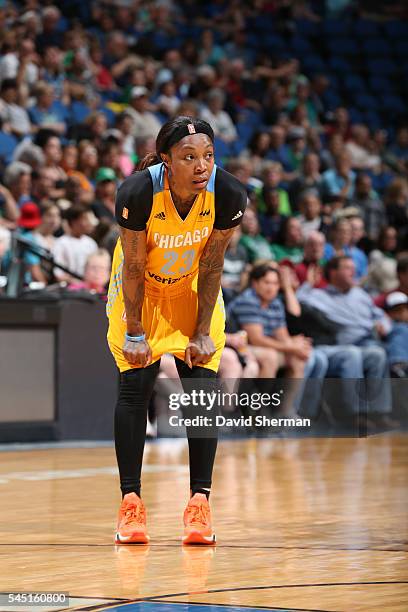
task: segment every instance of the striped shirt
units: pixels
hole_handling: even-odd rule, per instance
[[[262,308],[260,299],[253,289],[249,288],[231,302],[228,308],[228,315],[241,329],[243,325],[253,323],[262,325],[264,335],[273,337],[275,331],[279,328],[286,327],[286,321],[284,307],[280,298],[278,297],[271,301],[266,308]]]

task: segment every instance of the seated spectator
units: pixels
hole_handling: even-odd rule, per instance
[[[79,282],[72,282],[68,285],[68,289],[73,291],[86,290],[100,295],[106,297],[111,267],[111,259],[109,253],[104,249],[99,249],[89,255],[85,263],[84,276],[84,280]]]
[[[271,245],[271,251],[274,258],[277,262],[287,260],[294,264],[301,262],[303,258],[303,237],[300,223],[298,218],[294,217],[285,217],[281,225],[280,232],[277,238],[277,242]]]
[[[35,90],[36,96],[36,104],[30,108],[29,113],[32,123],[38,129],[50,129],[60,135],[66,134],[66,122],[68,118],[68,111],[61,103],[56,102],[53,86],[41,80],[36,86]]]
[[[279,190],[272,187],[262,187],[262,198],[265,205],[265,212],[259,214],[259,220],[262,234],[272,243],[278,238],[281,228],[285,216],[279,213],[280,204],[279,195]]]
[[[109,223],[116,223],[115,210],[115,203],[117,182],[117,178],[114,170],[110,167],[102,167],[98,169],[95,179],[96,184],[95,193],[95,201],[92,206],[92,209],[96,216],[100,220],[105,220]]]
[[[408,168],[408,127],[404,126],[398,129],[397,131],[395,144],[389,148],[388,153],[388,160],[391,156],[398,171],[402,173],[407,172]]]
[[[352,227],[349,219],[340,216],[333,224],[330,231],[330,241],[325,245],[324,257],[327,262],[332,258],[338,256],[348,256],[353,259],[355,266],[356,279],[360,279],[367,274],[368,264],[367,259],[363,252],[352,244]]]
[[[351,257],[339,256],[330,260],[326,265],[325,271],[328,287],[321,289],[314,288],[307,282],[302,284],[297,293],[300,303],[315,308],[321,312],[331,321],[339,326],[337,334],[337,344],[344,345],[352,345],[359,349],[352,353],[353,361],[352,378],[365,378],[369,380],[371,385],[371,409],[380,415],[379,421],[386,425],[387,421],[386,415],[391,411],[390,387],[388,381],[388,366],[387,355],[380,340],[389,333],[391,326],[388,319],[382,310],[375,306],[370,296],[362,289],[354,284],[355,266]]]
[[[14,229],[20,214],[17,204],[11,192],[4,186],[0,184],[0,227],[2,227],[10,229]]]
[[[318,196],[320,195],[322,183],[322,177],[319,171],[320,162],[317,153],[309,152],[304,156],[301,174],[291,182],[289,192],[291,208],[296,212],[299,208],[299,199],[305,190],[306,191],[314,190]]]
[[[32,182],[31,178],[32,174],[32,168],[27,164],[20,161],[10,163],[7,168],[4,174],[4,184],[9,190],[19,208],[25,203],[32,200],[32,196],[31,192],[32,186]]]
[[[265,167],[262,173],[263,186],[266,188],[271,188],[278,189],[279,197],[279,213],[287,216],[291,214],[291,209],[288,194],[282,187],[283,173],[281,164],[277,162],[269,162]],[[265,212],[265,203],[262,198],[262,189],[256,189],[258,197],[258,208],[260,212]]]
[[[178,109],[180,105],[180,100],[176,93],[176,86],[174,80],[167,80],[160,85],[159,96],[156,101],[157,107],[160,112],[164,114],[167,118],[171,118],[176,114]]]
[[[285,129],[279,125],[273,125],[270,130],[270,146],[266,157],[272,161],[280,163],[285,171],[288,172],[292,170],[288,147],[285,143],[286,137]]]
[[[392,377],[408,378],[408,298],[407,294],[399,291],[389,293],[385,299],[385,309],[392,322],[391,332],[386,336],[386,348]]]
[[[70,208],[65,212],[65,218],[68,223],[70,233],[57,238],[54,248],[54,254],[55,262],[62,265],[73,273],[83,276],[88,256],[95,252],[98,248],[96,242],[88,235],[92,230],[87,209],[85,207],[76,205]],[[55,267],[54,274],[59,281],[71,281],[77,278]]]
[[[271,143],[271,135],[266,131],[257,131],[252,136],[248,144],[248,148],[243,151],[240,156],[241,158],[250,160],[252,164],[253,172],[256,177],[261,177],[263,171],[266,166],[270,166],[270,161],[268,156]]]
[[[61,215],[59,207],[53,202],[51,201],[43,204],[40,211],[41,217],[41,223],[32,231],[41,247],[48,249],[52,253],[54,248],[56,239],[55,235],[61,226]]]
[[[156,138],[160,129],[161,125],[158,119],[150,109],[150,104],[149,100],[150,94],[149,90],[143,86],[137,86],[132,89],[129,105],[125,112],[133,119],[134,125],[134,130],[133,135],[137,138],[148,137]]]
[[[302,127],[294,127],[289,130],[287,138],[288,146],[288,153],[290,164],[290,169],[297,175],[301,169],[306,152],[306,130]],[[294,178],[292,174],[290,178]]]
[[[73,144],[68,144],[63,149],[63,153],[61,162],[61,166],[66,173],[68,177],[73,177],[77,178],[84,193],[83,199],[83,203],[87,204],[93,201],[94,197],[94,189],[92,184],[85,174],[77,170],[78,164],[78,148]]]
[[[231,143],[237,139],[237,132],[230,116],[224,109],[225,103],[225,95],[221,89],[212,89],[207,95],[206,100],[207,106],[204,106],[200,114],[201,118],[209,123],[213,128],[215,136],[227,143]]]
[[[372,188],[372,178],[367,174],[363,173],[359,173],[356,178],[354,195],[351,201],[351,205],[357,207],[363,220],[366,235],[371,244],[377,241],[380,233],[381,229],[387,225],[387,219],[385,206],[377,194]]]
[[[326,314],[329,319],[341,326],[337,337],[339,344],[352,344],[358,346],[380,346],[379,339],[387,334],[390,327],[384,312],[376,306],[369,295],[362,289],[355,285],[354,275],[355,267],[352,258],[348,256],[337,256],[327,262],[325,270],[326,278],[329,284],[326,288],[320,289],[313,288],[308,282],[302,284],[298,291],[298,295],[300,302],[306,303],[317,308]]]
[[[224,263],[223,272],[221,280],[221,285],[225,302],[227,303],[241,291],[246,283],[246,271],[248,267],[248,259],[247,252],[243,246],[239,242],[242,235],[241,227],[237,226],[232,236],[224,256]]]
[[[86,178],[92,183],[95,177],[95,174],[98,167],[98,153],[96,148],[94,144],[90,141],[85,139],[80,142],[78,148],[78,171],[85,175]]]
[[[326,170],[323,174],[322,190],[324,199],[327,196],[335,196],[342,199],[344,201],[351,199],[354,193],[355,173],[351,169],[351,162],[349,154],[344,151],[336,155],[335,160],[335,168]]]
[[[67,176],[61,165],[62,157],[62,149],[60,139],[56,133],[50,130],[43,129],[39,131],[36,138],[36,144],[41,147],[45,156],[45,166],[53,175],[55,183],[54,192],[49,194],[51,198],[64,197],[64,184],[67,179]]]
[[[260,372],[260,378],[275,378],[279,368],[284,366],[286,378],[302,379],[306,376],[311,375],[315,368],[319,370],[319,375],[325,377],[325,363],[321,371],[320,364],[315,362],[310,340],[303,335],[291,337],[287,330],[284,306],[278,294],[280,289],[280,277],[278,269],[269,263],[263,263],[254,266],[250,274],[250,287],[232,301],[228,308],[228,316],[233,318],[239,327],[247,332],[249,344],[261,367]],[[298,391],[296,385],[285,397],[285,409],[293,411],[295,397]],[[290,285],[284,285],[286,302],[296,302],[290,306],[297,308],[298,304]]]
[[[402,293],[408,296],[408,256],[402,256],[397,260],[396,273],[396,281],[394,285],[391,290],[381,293],[375,300],[375,304],[379,307],[384,309],[385,307],[386,297],[391,293],[396,291],[397,292]]]
[[[372,153],[370,139],[370,134],[366,125],[356,124],[351,127],[351,137],[345,145],[345,151],[349,154],[352,167],[356,170],[370,170],[374,171],[379,167],[381,160],[379,156]]]
[[[313,270],[313,282],[309,283],[316,288],[323,288],[327,286],[327,280],[325,279],[323,267],[325,263],[324,255],[325,237],[323,233],[317,231],[313,231],[307,237],[304,244],[304,251],[303,260],[294,266],[294,270],[298,279],[300,285],[307,281],[310,282],[310,276],[308,272],[311,267]]]
[[[29,116],[22,103],[19,98],[19,90],[17,80],[7,78],[2,81],[0,88],[0,117],[4,128],[18,138],[28,135],[32,132],[32,127]]]
[[[258,217],[255,211],[247,206],[241,226],[242,230],[242,236],[239,241],[239,244],[243,246],[246,252],[249,263],[252,263],[259,259],[273,259],[273,257],[269,243],[264,236],[260,233],[260,229]]]
[[[386,226],[381,229],[377,242],[375,246],[376,248],[370,252],[370,263],[373,263],[380,258],[384,257],[395,260],[397,254],[398,248],[398,239],[397,228],[390,226]]]
[[[33,202],[25,202],[21,208],[21,213],[18,222],[17,234],[34,245],[40,246],[40,241],[34,231],[41,223],[41,217],[39,207]],[[25,269],[24,280],[26,285],[29,285],[32,281],[47,284],[47,278],[41,266],[41,260],[38,254],[33,250],[25,249],[23,255],[23,261]],[[5,256],[3,264],[6,270],[10,267],[12,254],[9,250]]]
[[[408,224],[408,182],[405,178],[399,177],[392,181],[386,190],[384,200],[389,224],[397,229],[399,233],[407,228]]]
[[[320,231],[322,227],[322,222],[321,213],[322,207],[321,202],[315,191],[305,191],[300,197],[298,201],[299,205],[300,216],[298,217],[301,227],[303,238],[306,240],[310,233]]]
[[[61,100],[65,104],[69,103],[69,99],[63,69],[63,55],[61,50],[56,46],[47,46],[44,51],[43,58],[43,70],[41,75],[41,79],[50,85],[53,89],[54,94],[56,98]]]
[[[355,262],[359,277],[363,277],[367,274],[368,264],[368,259],[361,247],[364,246],[365,234],[365,228],[363,219],[357,215],[351,215],[349,219],[351,227],[351,239],[350,244],[352,257]]]

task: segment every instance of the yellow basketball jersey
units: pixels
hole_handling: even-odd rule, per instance
[[[178,295],[188,288],[197,274],[200,257],[214,226],[215,209],[214,184],[216,169],[215,166],[206,189],[203,193],[199,194],[185,219],[181,218],[173,202],[163,164],[159,164],[149,168],[153,186],[153,197],[150,215],[146,224],[147,246],[147,256],[145,272],[145,293],[151,295],[159,295],[165,292],[170,295]],[[115,249],[108,295],[107,313],[110,317],[119,307],[123,315],[122,277],[123,255],[120,237]]]

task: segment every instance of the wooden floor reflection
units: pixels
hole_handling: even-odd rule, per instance
[[[71,609],[109,609],[110,604],[136,600],[272,608],[279,610],[372,611],[406,611],[408,607],[408,456],[407,437],[401,434],[385,434],[366,439],[305,439],[241,440],[220,442],[211,499],[218,540],[217,549],[181,547],[182,515],[188,492],[187,449],[184,441],[163,441],[147,445],[142,493],[147,507],[151,544],[147,547],[114,547],[112,538],[119,495],[113,448],[51,449],[0,453],[0,591],[68,591],[73,599]]]

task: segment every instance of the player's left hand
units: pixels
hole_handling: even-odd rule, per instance
[[[185,363],[191,368],[194,366],[199,366],[209,362],[216,351],[213,341],[209,335],[205,335],[199,334],[190,339],[185,352]]]

